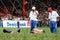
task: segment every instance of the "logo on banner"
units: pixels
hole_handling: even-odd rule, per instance
[[[26,23],[24,22],[19,24],[21,26],[26,26]]]
[[[7,22],[7,26],[17,26],[17,24],[15,23],[11,23]]]
[[[27,26],[30,26],[30,21],[28,21],[27,24]]]

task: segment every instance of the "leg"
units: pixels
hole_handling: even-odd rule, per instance
[[[53,34],[53,23],[54,22],[50,21],[50,30]]]
[[[32,32],[33,28],[35,28],[34,22],[35,21],[31,20],[31,27],[30,32]]]
[[[20,29],[15,30],[18,32],[20,32]]]
[[[53,34],[53,27],[51,27],[50,30]]]
[[[53,27],[53,32],[56,32],[57,30],[57,24],[58,23],[54,22]]]
[[[3,32],[6,33],[11,33],[11,31],[6,29],[3,29]]]
[[[42,30],[35,28],[33,30],[34,33],[41,33],[45,32],[45,31],[41,29]]]
[[[19,29],[19,22],[17,22],[17,25]]]
[[[34,21],[34,26],[37,27],[38,21]]]

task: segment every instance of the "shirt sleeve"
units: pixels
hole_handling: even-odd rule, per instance
[[[56,14],[56,17],[59,17],[58,13],[56,12],[55,16]]]
[[[36,11],[37,14],[40,14],[38,13],[40,12]]]

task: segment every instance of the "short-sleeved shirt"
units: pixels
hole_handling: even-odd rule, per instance
[[[30,16],[30,20],[36,20],[37,22],[37,17],[38,11],[33,11],[35,12],[31,11],[30,10],[29,18]]]
[[[49,17],[50,21],[58,21],[55,19],[59,16],[57,12],[55,11],[51,11],[53,12],[49,12]]]

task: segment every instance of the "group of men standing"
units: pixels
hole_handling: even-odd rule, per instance
[[[52,33],[56,33],[57,31],[57,21],[59,21],[58,17],[60,16],[58,15],[57,11],[55,11],[51,8],[53,7],[48,7],[48,11],[49,15],[48,16],[49,22],[50,30]],[[38,31],[43,32],[44,32],[44,30],[40,31],[42,30],[37,30],[35,29],[38,22],[37,15],[39,15],[38,11],[37,11],[35,6],[33,6],[32,8],[32,12],[31,10],[30,13],[29,17],[31,21],[31,25],[30,32],[33,33]]]

